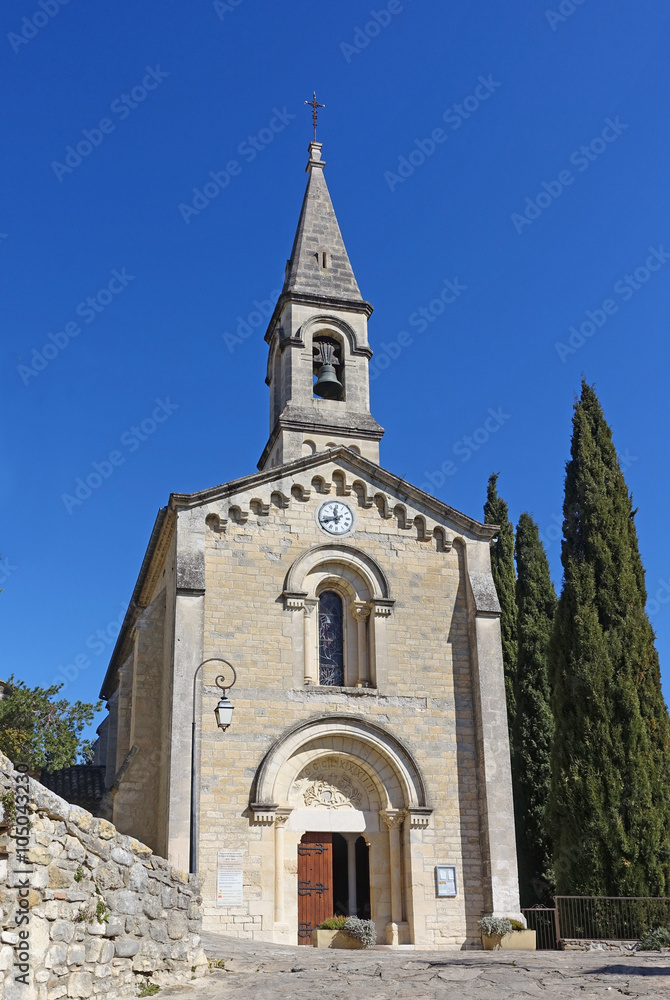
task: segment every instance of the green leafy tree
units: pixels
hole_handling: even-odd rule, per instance
[[[553,893],[552,851],[545,812],[549,795],[551,775],[551,749],[554,725],[550,701],[548,670],[549,648],[557,601],[544,548],[540,539],[537,525],[528,513],[521,513],[516,532],[515,549],[517,577],[516,591],[518,615],[517,627],[518,655],[515,683],[515,723],[512,738],[514,749],[514,781],[517,848],[522,905],[528,906],[549,901]]]
[[[501,632],[508,720],[511,733],[513,729],[515,713],[515,679],[517,664],[517,624],[516,579],[514,560],[514,528],[509,516],[507,503],[497,494],[497,482],[499,473],[491,474],[488,482],[487,499],[484,508],[485,523],[500,525],[500,530],[496,539],[491,542],[491,559],[492,573],[501,608]]]
[[[595,389],[582,381],[581,398],[575,403],[571,456],[566,470],[562,556],[564,579],[551,645],[550,677],[555,728],[552,755],[551,806],[556,881],[559,894],[670,896],[670,722],[661,691],[659,665],[652,628],[645,612],[646,592],[631,500]]]
[[[72,704],[64,699],[55,699],[62,685],[30,688],[23,682],[12,677],[6,683],[6,695],[0,702],[0,749],[12,762],[25,764],[32,770],[46,769],[51,771],[76,764],[78,757],[85,763],[91,759],[91,742],[80,738],[86,725],[90,724],[102,705],[78,701]]]

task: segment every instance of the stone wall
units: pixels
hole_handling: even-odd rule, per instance
[[[597,952],[612,952],[629,954],[636,952],[636,940],[615,940],[593,939],[561,939],[560,944],[560,949],[564,951]]]
[[[137,985],[148,980],[163,984],[190,980],[205,973],[208,964],[200,945],[201,902],[199,877],[176,870],[137,840],[120,834],[112,824],[72,805],[15,769],[0,753],[0,924],[2,928],[0,951],[0,995],[9,1000],[55,1000],[69,998],[137,996]]]

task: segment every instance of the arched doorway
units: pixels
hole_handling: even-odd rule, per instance
[[[310,943],[312,926],[339,912],[352,912],[375,920],[379,940],[391,944],[411,943],[413,935],[413,865],[423,866],[420,828],[427,826],[432,810],[426,805],[424,784],[414,759],[396,737],[362,717],[335,715],[302,722],[278,741],[263,762],[256,781],[257,802],[251,806],[261,822],[273,822],[275,830],[275,929],[277,940]]]

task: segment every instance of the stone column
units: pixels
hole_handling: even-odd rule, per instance
[[[317,644],[317,624],[318,614],[316,610],[318,602],[314,599],[304,599],[304,659],[305,665],[304,682],[306,686],[319,683],[318,670],[318,658],[316,654]]]
[[[389,852],[391,891],[391,924],[387,926],[387,944],[399,944],[399,926],[403,920],[402,879],[401,862],[401,830],[405,815],[405,810],[388,809],[381,812],[381,817],[389,831]]]
[[[471,588],[468,603],[473,642],[471,646],[471,666],[477,747],[477,764],[481,846],[485,911],[500,917],[507,916],[521,920],[514,824],[514,813],[500,625],[500,608],[490,570],[490,545],[486,542],[464,545],[461,540],[455,547],[467,567]]]
[[[367,604],[359,602],[354,602],[351,606],[351,612],[357,624],[358,677],[356,684],[357,687],[369,687],[370,685],[368,664],[369,660],[368,651],[368,632],[367,623],[371,609]]]
[[[203,660],[204,594],[177,591],[175,611],[175,631],[171,707],[171,731],[169,739],[170,769],[167,829],[168,839],[168,859],[172,865],[185,871],[189,871],[190,853],[191,793],[191,725],[193,705],[193,682],[195,671]],[[198,801],[199,749],[202,736],[202,718],[199,687],[196,691],[196,763],[196,801]],[[206,680],[201,675],[200,686]]]
[[[169,770],[167,779],[168,805],[166,822],[167,858],[174,867],[188,871],[190,858],[191,808],[191,785],[193,686],[195,672],[204,658],[205,562],[205,525],[201,509],[178,512],[176,531],[176,595],[174,613],[174,637],[171,688],[167,710],[169,729],[166,735]],[[204,681],[203,677],[196,692],[196,716],[198,740],[202,739],[202,717],[199,692]],[[196,779],[196,794],[200,769],[198,764]]]
[[[357,916],[357,894],[356,871],[356,842],[358,835],[357,833],[350,833],[345,835],[347,840],[348,856],[348,908],[350,916]]]
[[[284,830],[286,822],[290,814],[288,810],[277,810],[274,819],[275,848],[274,885],[275,894],[274,905],[274,923],[283,924],[285,919],[284,915],[285,895],[284,891],[285,861]]]

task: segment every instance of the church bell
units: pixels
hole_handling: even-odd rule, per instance
[[[342,395],[343,387],[337,378],[333,364],[323,364],[319,370],[317,381],[313,387],[314,394],[323,398],[339,400]]]
[[[343,392],[343,386],[337,378],[334,365],[335,357],[335,348],[330,344],[322,342],[316,346],[316,352],[315,362],[322,361],[318,371],[317,380],[313,387],[314,394],[325,399],[341,400]]]

